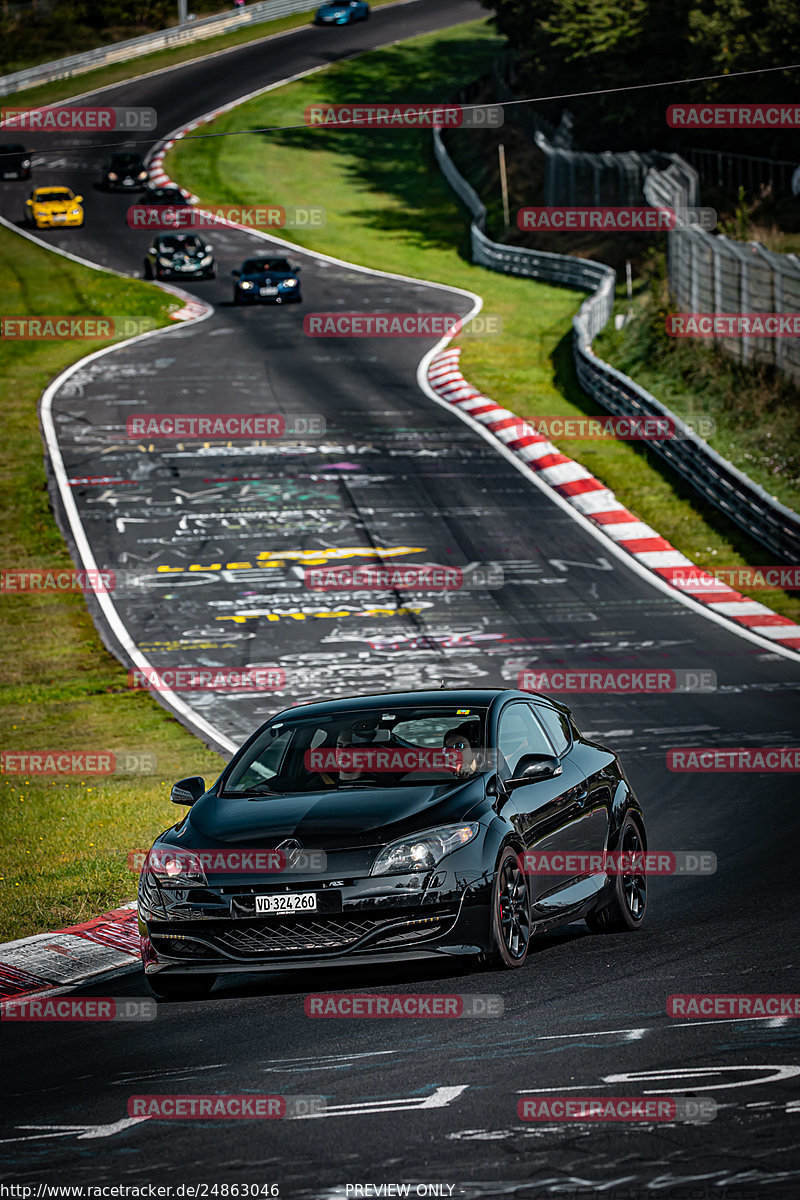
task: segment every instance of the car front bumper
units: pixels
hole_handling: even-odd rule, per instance
[[[314,913],[274,916],[255,916],[255,894],[287,890],[279,884],[213,887],[192,899],[193,889],[153,889],[152,880],[140,889],[139,930],[143,943],[143,963],[147,974],[170,973],[268,972],[316,966],[382,962],[477,954],[491,949],[490,920],[491,879],[478,870],[454,873],[452,866],[431,873],[427,883],[419,876],[365,877],[325,883],[293,880],[291,890],[317,892],[318,909]]]
[[[64,218],[55,217],[48,215],[34,214],[33,219],[37,228],[52,228],[75,227],[81,225],[83,221],[83,214],[76,216],[71,215]]]

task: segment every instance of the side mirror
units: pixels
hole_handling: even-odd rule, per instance
[[[74,197],[74,202],[76,203],[80,203],[83,201],[83,197],[80,195]]]
[[[25,201],[25,202],[27,206],[32,206],[33,202],[30,198]]]
[[[210,243],[206,243],[206,244],[205,248],[207,252],[211,252],[213,249],[213,245]]]
[[[505,781],[506,790],[512,788],[556,777],[562,774],[562,765],[557,757],[544,754],[529,754],[522,757],[516,767],[514,777]]]
[[[241,273],[239,269],[234,269],[231,271],[231,275],[235,277],[239,277]]]
[[[206,790],[204,779],[199,776],[185,778],[175,783],[171,789],[170,798],[173,803],[190,806],[202,796]]]
[[[295,264],[291,264],[291,268],[294,273],[299,273],[302,269],[301,265]]]

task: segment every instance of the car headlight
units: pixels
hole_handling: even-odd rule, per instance
[[[298,281],[295,279],[289,279],[282,281],[282,286],[289,288],[293,288],[298,286]]]
[[[394,874],[404,874],[417,871],[428,871],[437,865],[447,854],[471,841],[477,834],[480,827],[478,823],[466,823],[459,825],[445,826],[422,832],[418,835],[401,839],[386,846],[378,855],[371,869],[371,875]]]
[[[24,169],[28,169],[31,165],[31,159],[24,159],[21,163],[21,167]]]
[[[249,281],[240,281],[238,285],[241,289],[246,290],[252,289],[255,285]]]
[[[163,256],[158,256],[158,264],[161,266],[167,267],[171,265],[171,258]]]
[[[208,253],[201,258],[200,263],[201,266],[206,266],[211,264],[213,258],[212,254]]]
[[[108,179],[112,181],[117,181],[118,177],[117,173],[113,172],[108,172]]]
[[[148,174],[147,170],[143,170],[137,174],[137,180],[145,180],[148,178]]]
[[[81,209],[76,207],[72,210],[70,215],[74,216],[78,216],[81,215]]]
[[[205,875],[200,857],[189,850],[157,845],[151,848],[144,866],[143,873],[149,871],[162,886],[185,887],[207,887],[208,883]]]

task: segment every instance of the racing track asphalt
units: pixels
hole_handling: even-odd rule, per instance
[[[681,1022],[665,1017],[666,996],[676,992],[792,992],[795,985],[796,782],[791,775],[683,776],[665,769],[669,746],[797,745],[798,666],[673,601],[635,573],[463,423],[421,393],[414,378],[425,340],[308,340],[302,333],[303,312],[332,309],[468,311],[468,298],[348,269],[302,252],[304,305],[272,310],[233,308],[229,270],[255,245],[251,234],[214,231],[220,278],[186,288],[216,306],[212,318],[126,347],[75,373],[53,399],[53,416],[68,477],[103,474],[135,483],[71,489],[98,564],[152,573],[158,564],[184,568],[143,598],[123,593],[114,603],[152,665],[282,666],[289,680],[285,696],[184,696],[194,712],[219,730],[218,745],[238,741],[272,710],[307,697],[440,682],[514,685],[521,667],[561,664],[711,668],[720,684],[715,694],[568,697],[580,725],[619,749],[646,810],[652,848],[714,851],[720,864],[715,877],[652,880],[650,917],[636,937],[593,938],[579,925],[541,940],[521,973],[452,972],[448,965],[259,980],[229,977],[206,1003],[161,1006],[154,1024],[17,1026],[1,1028],[10,1116],[0,1136],[5,1162],[0,1180],[117,1183],[275,1182],[284,1196],[321,1197],[347,1183],[439,1182],[466,1196],[566,1194],[789,1197],[798,1189],[796,1043],[791,1021]],[[481,15],[476,5],[454,0],[377,10],[370,24],[339,32],[311,29],[103,92],[103,102],[152,105],[159,111],[159,136],[245,92],[348,53]],[[507,577],[502,590],[406,598],[407,614],[379,615],[384,598],[336,599],[336,618],[301,611],[332,604],[305,591],[289,553],[372,545],[421,548],[408,562],[500,561]],[[198,452],[122,443],[109,427],[140,410],[319,413],[328,421],[326,438],[295,451],[242,446]],[[657,1089],[711,1095],[721,1107],[711,1126],[526,1126],[515,1118],[517,1093],[545,1089],[632,1095]],[[310,1021],[302,1012],[305,992],[352,989],[488,992],[504,996],[504,1018],[464,1021]],[[126,1122],[128,1094],[246,1092],[325,1094],[329,1115],[314,1122]],[[125,226],[126,199],[92,192],[89,179],[103,155],[87,143],[77,164],[52,166],[46,177],[87,195],[87,226],[38,236],[89,259],[128,272],[139,269],[148,237]],[[184,569],[232,561],[276,564],[230,577]],[[24,185],[1,184],[0,211],[14,220]],[[144,995],[143,983],[133,976],[100,988],[105,995]],[[607,1080],[624,1072],[645,1072],[644,1079]]]

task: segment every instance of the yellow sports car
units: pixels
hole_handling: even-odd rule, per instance
[[[74,195],[70,188],[59,186],[50,186],[35,188],[26,202],[25,216],[28,223],[35,228],[42,228],[64,226],[82,226],[84,222],[83,197]]]

